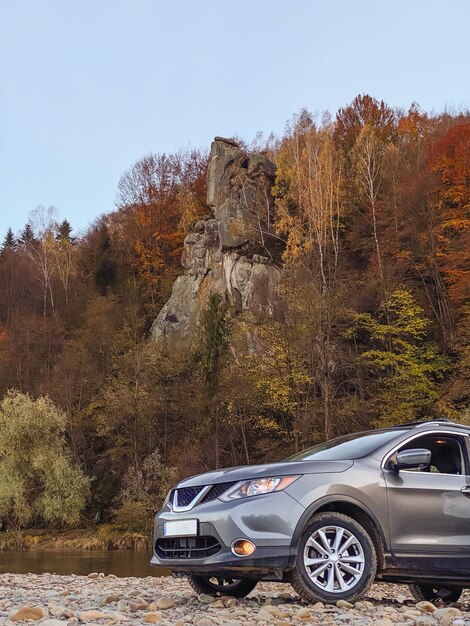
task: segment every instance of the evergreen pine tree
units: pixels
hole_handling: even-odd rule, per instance
[[[12,227],[9,227],[4,239],[2,246],[2,251],[8,249],[14,249],[16,246],[16,242],[14,234],[11,228]]]
[[[25,247],[35,242],[36,241],[32,227],[29,221],[25,226],[18,238],[18,244]]]
[[[75,238],[71,236],[72,230],[73,230],[71,225],[67,219],[64,219],[61,224],[57,228],[56,239],[59,241],[67,241],[72,244],[75,240]]]

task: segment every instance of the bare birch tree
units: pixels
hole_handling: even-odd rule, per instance
[[[353,150],[353,160],[355,172],[359,189],[366,201],[371,214],[372,228],[377,260],[379,275],[382,287],[384,284],[384,277],[381,246],[379,239],[378,225],[379,203],[379,195],[383,179],[383,169],[387,146],[385,142],[380,139],[375,129],[366,124],[361,131],[355,144]]]
[[[52,313],[56,315],[54,294],[53,287],[53,276],[55,272],[54,253],[54,231],[57,225],[57,210],[52,206],[47,208],[41,205],[30,212],[29,218],[36,240],[29,241],[26,245],[26,250],[33,262],[36,270],[36,277],[42,288],[43,300],[43,316],[46,317],[48,310],[48,301],[50,305]]]
[[[277,181],[278,232],[287,236],[285,258],[289,266],[299,269],[307,281],[305,288],[305,306],[309,316],[308,339],[312,377],[317,383],[320,392],[323,408],[323,429],[325,438],[330,438],[334,431],[333,417],[334,389],[334,374],[337,367],[336,346],[334,336],[338,309],[337,305],[339,284],[337,274],[339,264],[341,223],[344,211],[341,192],[342,176],[342,160],[334,145],[329,125],[318,130],[307,118],[302,118],[281,151]],[[293,308],[298,310],[298,301]]]

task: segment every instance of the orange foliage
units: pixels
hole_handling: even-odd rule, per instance
[[[370,127],[379,140],[386,142],[392,139],[395,133],[396,127],[396,116],[393,110],[382,101],[378,101],[367,94],[357,96],[350,105],[339,109],[336,116],[334,138],[345,148],[351,149],[365,125]]]
[[[118,204],[120,211],[113,216],[114,230],[114,239],[120,238],[124,253],[129,257],[130,265],[143,280],[148,290],[155,292],[160,286],[170,284],[179,270],[184,238],[187,226],[205,212],[205,173],[206,157],[195,150],[182,154],[150,154],[139,161],[122,177],[119,186]]]
[[[429,168],[437,176],[438,186],[436,193],[439,221],[435,228],[438,245],[437,254],[448,286],[450,298],[458,304],[462,303],[470,298],[470,124],[460,124],[451,128],[429,151]]]

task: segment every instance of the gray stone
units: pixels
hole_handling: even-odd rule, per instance
[[[117,594],[111,594],[109,595],[104,597],[101,601],[101,606],[105,606],[110,604],[119,602],[120,598],[121,597]]]
[[[460,610],[456,608],[452,607],[447,607],[438,609],[433,613],[433,618],[437,621],[440,626],[450,626],[453,622],[455,620],[459,619],[462,615]]]
[[[148,605],[146,602],[141,599],[137,599],[132,601],[129,603],[129,609],[134,612],[143,610],[147,609]]]
[[[214,626],[214,622],[210,620],[204,618],[197,621],[196,622],[196,626]]]
[[[277,319],[283,315],[279,293],[281,270],[273,263],[270,251],[272,228],[272,217],[274,202],[271,191],[274,179],[274,165],[262,155],[254,155],[246,153],[230,140],[216,138],[212,144],[207,175],[207,202],[214,214],[196,222],[185,238],[181,262],[185,272],[174,281],[170,298],[160,311],[152,326],[151,334],[154,340],[171,342],[173,348],[178,343],[185,347],[192,339],[200,314],[211,292],[219,292],[236,314],[246,311],[255,316],[266,316]]]
[[[172,608],[176,605],[175,604],[174,600],[168,597],[164,596],[157,600],[156,604],[156,608],[164,610]]]
[[[435,620],[433,618],[431,614],[427,613],[428,614],[423,614],[414,618],[414,626],[432,626],[435,624]]]
[[[354,608],[354,605],[351,603],[345,600],[339,600],[336,604],[337,607],[340,608],[346,608],[350,609]]]
[[[212,596],[207,594],[202,593],[198,595],[198,601],[204,604],[210,604],[214,602],[215,600],[216,599]]]

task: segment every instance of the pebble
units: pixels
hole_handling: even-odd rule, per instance
[[[354,608],[354,605],[351,603],[345,600],[339,600],[336,604],[337,607],[340,608],[345,608],[350,609]]]
[[[157,602],[155,604],[157,609],[161,609],[165,610],[173,608],[175,604],[174,600],[168,597],[162,596],[164,597],[159,598]]]
[[[83,622],[89,622],[106,618],[108,615],[105,613],[101,611],[95,610],[89,610],[87,611],[82,612],[78,615],[78,619]]]
[[[303,619],[311,617],[311,613],[310,609],[306,608],[307,607],[302,607],[296,612],[295,616]]]
[[[105,606],[113,603],[117,603],[120,599],[120,596],[117,594],[112,594],[105,596],[101,602],[101,606]]]
[[[423,601],[416,603],[416,608],[420,611],[424,613],[433,613],[437,610],[436,609],[435,605],[428,601]]]
[[[270,613],[263,607],[259,610],[259,611],[254,617],[255,620],[265,622],[263,621],[270,622],[275,620],[274,616]]]
[[[44,617],[46,613],[42,608],[36,607],[25,606],[14,613],[10,618],[13,622],[19,621],[23,621],[27,620],[36,621]]]
[[[433,614],[433,618],[437,621],[440,626],[451,626],[454,620],[456,620],[462,616],[461,612],[459,609],[452,607],[438,608]]]
[[[198,595],[198,601],[204,604],[209,604],[214,602],[214,597],[210,595],[202,593]]]
[[[226,596],[215,598],[206,594],[196,595],[185,579],[165,577],[119,578],[94,572],[95,576],[24,575],[0,574],[0,626],[44,626],[141,626],[147,624],[166,626],[327,626],[470,626],[470,591],[465,591],[457,607],[414,601],[406,586],[376,583],[364,598],[354,603],[340,600],[337,604],[303,603],[290,586],[274,583],[260,583],[247,598],[237,599]]]
[[[129,609],[134,612],[143,610],[147,609],[148,605],[145,601],[141,600],[134,600],[129,603]],[[159,608],[163,608],[165,607],[161,607]]]
[[[415,616],[413,619],[414,626],[432,626],[435,624],[435,620],[433,618],[430,614],[421,614],[423,615]]]
[[[150,613],[146,614],[143,618],[143,622],[146,623],[153,623],[162,622],[163,620],[162,614],[157,612],[153,612],[155,613]]]

